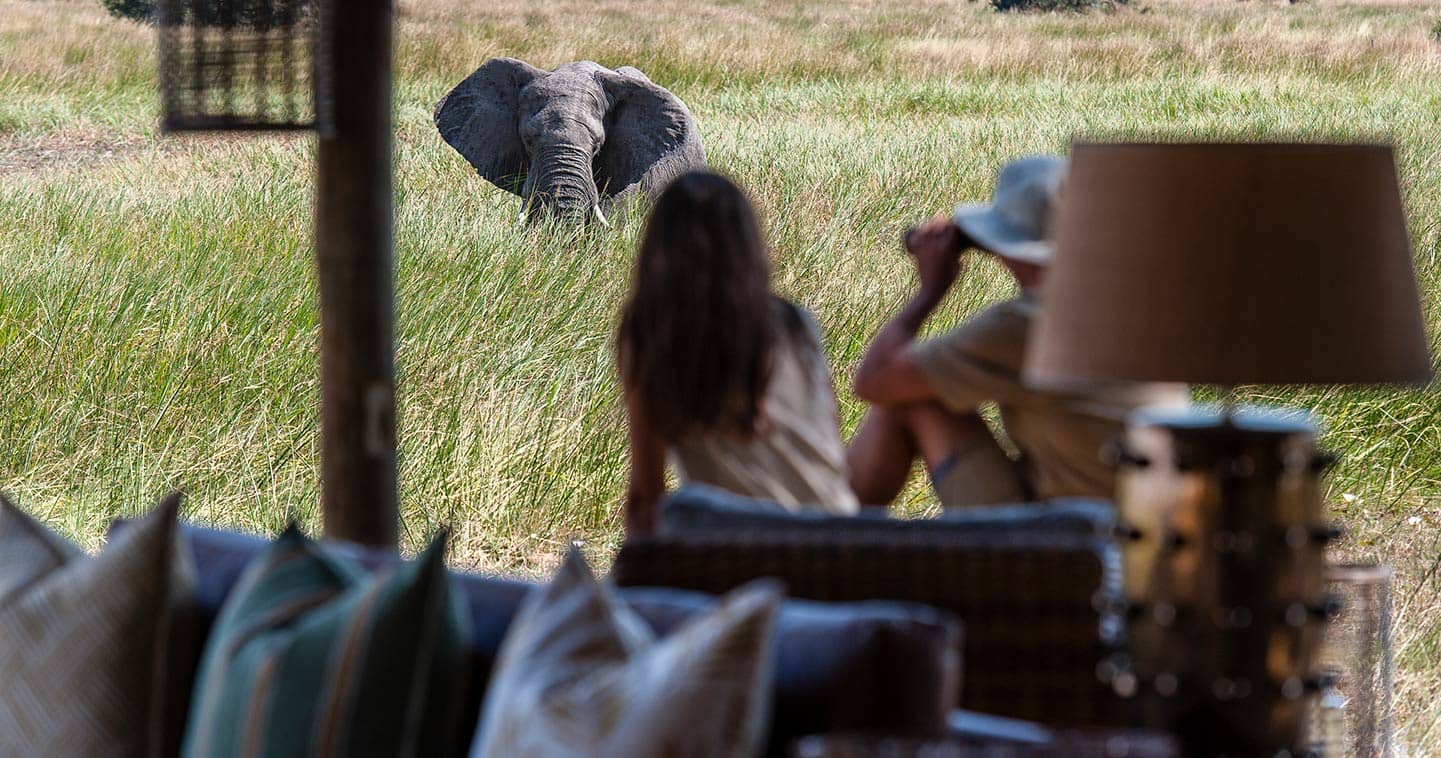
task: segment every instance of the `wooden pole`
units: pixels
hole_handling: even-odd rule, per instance
[[[398,525],[394,364],[391,112],[392,0],[337,0],[331,20],[334,134],[319,138],[315,234],[321,334],[321,504],[327,536],[374,546],[396,546]]]

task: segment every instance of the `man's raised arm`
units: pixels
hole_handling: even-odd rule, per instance
[[[960,273],[962,251],[968,241],[947,216],[939,215],[911,230],[906,237],[906,247],[915,260],[920,283],[919,289],[902,308],[877,334],[868,347],[854,376],[853,391],[862,400],[875,405],[896,405],[928,399],[934,396],[925,378],[911,356],[909,348],[920,328],[942,300]]]

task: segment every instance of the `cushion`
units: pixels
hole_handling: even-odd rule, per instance
[[[820,536],[864,532],[869,536],[880,534],[908,534],[918,532],[995,536],[1013,533],[1110,537],[1115,525],[1115,509],[1106,501],[1081,498],[1066,498],[1040,502],[948,509],[934,519],[899,519],[887,517],[885,509],[869,508],[854,516],[836,516],[816,510],[791,511],[776,503],[746,497],[704,484],[688,484],[667,496],[662,503],[659,516],[660,536],[682,536],[720,532],[786,530]]]
[[[478,758],[577,755],[654,756],[752,756],[760,748],[769,709],[767,684],[771,674],[772,632],[781,594],[770,582],[738,589],[709,613],[686,622],[670,636],[658,641],[620,600],[595,580],[578,551],[572,551],[551,583],[533,593],[520,610],[503,645],[471,756]]]
[[[175,603],[188,592],[188,569],[176,550],[174,537],[180,497],[176,493],[92,558],[0,497],[0,684],[0,756],[147,755],[162,749],[154,735],[165,718],[161,688],[167,664],[168,637]]]
[[[775,638],[775,667],[770,680],[773,708],[767,751],[772,756],[790,756],[793,743],[804,735],[837,732],[873,732],[897,735],[934,736],[947,732],[947,711],[957,703],[960,678],[959,644],[960,625],[952,615],[928,606],[895,602],[824,603],[787,599],[778,614]],[[703,615],[715,607],[715,595],[667,588],[626,588],[618,594],[659,635],[668,635],[691,618]]]
[[[957,624],[953,616],[926,606],[891,602],[833,604],[788,600],[782,605],[777,621],[770,754],[787,756],[790,743],[803,734],[857,730],[929,735],[944,732],[945,707],[955,703]],[[477,574],[451,573],[452,587],[466,600],[471,628],[466,666],[471,678],[463,709],[462,730],[473,734],[496,655],[517,611],[534,584]],[[196,622],[206,631],[249,562],[269,544],[260,537],[182,524],[180,542],[196,566]],[[668,588],[626,588],[617,593],[657,635],[666,636],[692,616],[710,611],[716,599],[714,595]],[[372,569],[400,561],[396,553],[340,543],[325,543],[334,550]],[[186,705],[200,654],[199,646],[170,667],[174,693],[182,693]],[[127,523],[117,522],[114,532],[131,528]]]
[[[194,692],[184,746],[185,755],[352,756],[437,755],[455,750],[459,709],[466,678],[463,668],[466,625],[443,564],[444,537],[438,539],[414,561],[393,564],[371,575],[355,562],[302,536],[293,526],[253,559],[226,600],[208,640]]]
[[[164,751],[165,756],[178,754],[204,643],[224,602],[251,561],[268,547],[269,541],[258,536],[182,523],[178,534],[181,550],[195,567],[195,584],[192,596],[176,610],[188,623],[173,625],[190,631],[182,639],[173,634],[165,690],[177,717],[166,722],[162,733],[166,744],[174,747]],[[469,631],[464,668],[469,675],[461,709],[460,732],[468,738],[475,728],[494,661],[510,623],[533,583],[468,573],[450,573],[451,589],[462,597],[467,611]],[[364,547],[344,542],[325,542],[330,550],[373,572],[402,561],[395,551]],[[111,526],[112,537],[133,528],[134,522],[120,519]],[[458,755],[468,753],[468,739],[461,739]]]

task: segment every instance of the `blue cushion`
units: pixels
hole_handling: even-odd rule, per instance
[[[960,626],[953,615],[925,605],[886,601],[832,603],[786,600],[776,619],[772,712],[769,755],[788,756],[793,742],[808,734],[840,732],[875,732],[891,734],[934,735],[945,733],[947,712],[957,704],[960,681]],[[619,594],[659,635],[667,634],[693,615],[708,610],[716,601],[714,595],[668,588],[624,588]]]
[[[803,533],[865,532],[868,536],[922,532],[998,536],[1011,533],[1110,537],[1116,523],[1115,510],[1109,502],[1094,499],[1070,498],[1039,502],[951,509],[932,519],[897,519],[888,517],[883,509],[865,509],[857,516],[838,516],[819,511],[791,511],[774,502],[743,497],[708,485],[688,484],[663,499],[659,517],[659,533],[664,537],[714,533],[719,531],[786,530]]]

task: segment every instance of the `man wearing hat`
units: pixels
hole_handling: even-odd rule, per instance
[[[1038,290],[1052,251],[1051,222],[1061,194],[1067,162],[1059,157],[1037,156],[1015,160],[1000,169],[991,205],[961,205],[952,217],[936,216],[908,232],[905,247],[916,260],[920,289],[873,339],[854,377],[854,391],[873,406],[847,452],[853,489],[865,505],[887,505],[900,493],[915,458],[924,461],[943,507],[955,507],[1076,496],[1113,497],[1115,474],[1100,452],[1121,434],[1126,414],[1139,406],[1189,401],[1184,385],[1126,384],[1065,393],[1028,388],[1020,381],[1029,329],[1039,309]],[[942,335],[918,342],[915,335],[960,275],[963,252],[971,247],[993,255],[1014,277],[1021,291],[1017,297],[994,305]],[[979,413],[988,402],[997,405],[1006,443],[998,439]]]

